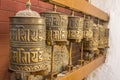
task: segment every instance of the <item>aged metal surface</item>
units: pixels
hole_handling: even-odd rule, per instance
[[[57,44],[57,43],[61,42],[65,42],[66,44],[67,40],[67,31],[68,17],[67,15],[57,12],[53,11],[54,12],[45,12],[41,13],[41,17],[42,16],[46,18],[46,28],[47,26],[46,30],[47,36],[46,34],[47,43],[51,45],[52,43],[53,42]]]
[[[55,79],[54,78],[54,75],[58,74],[58,73],[63,67],[61,66],[64,66],[60,63],[63,61],[58,59],[64,58],[61,56],[63,55],[54,52],[55,46],[55,45],[59,45],[64,46],[62,45],[67,44],[67,30],[68,20],[68,16],[64,14],[57,12],[56,11],[57,7],[56,9],[56,4],[54,7],[54,11],[50,12],[46,12],[40,13],[41,15],[42,16],[46,18],[46,35],[47,45],[51,46],[52,50],[51,48],[51,62],[50,67],[51,65],[50,74],[47,78],[51,80]],[[66,53],[65,55],[67,55]],[[59,47],[60,49],[60,46]],[[57,50],[58,52],[58,49]]]
[[[81,40],[82,38],[83,40],[83,18],[82,17],[74,16],[69,16],[68,19],[68,40],[72,42],[80,42]]]
[[[45,66],[47,66],[44,61],[43,57],[45,49],[46,32],[45,22],[45,18],[40,17],[38,13],[34,11],[30,10],[30,2],[28,2],[26,6],[27,6],[27,9],[22,11],[19,11],[16,15],[15,17],[10,17],[10,66],[9,68],[14,71],[31,72],[33,72],[41,70],[45,70],[47,67]]]
[[[84,50],[92,51],[97,50],[98,50],[99,36],[99,29],[97,25],[95,24],[94,23],[92,27],[93,37],[92,35],[91,40],[86,41],[85,39],[84,44]]]
[[[103,25],[99,25],[99,48],[101,49],[105,48],[105,27]]]
[[[73,51],[72,53],[73,50],[71,49],[73,48],[72,43],[76,43],[77,41],[77,43],[81,42],[81,41],[83,38],[83,18],[82,17],[74,16],[74,11],[72,11],[72,15],[68,17],[68,40],[70,43],[69,47],[70,46],[69,50],[69,54],[68,67],[67,65],[66,70],[70,72],[73,68],[72,57],[73,53],[72,55]]]
[[[95,7],[91,4],[89,3],[85,0],[40,0],[43,1],[48,2],[54,4],[69,8],[76,11],[85,13],[86,14],[96,17],[103,20],[108,21],[109,19],[109,18],[108,14],[99,9]]]
[[[84,38],[83,45],[84,49],[83,47],[84,53],[84,59],[90,61],[94,59],[96,57],[98,57],[99,53],[100,53],[98,48],[99,48],[98,44],[99,46],[99,25],[98,25],[95,23],[94,22],[92,18],[91,20],[88,16],[88,19],[84,21],[87,21],[85,22],[84,31]]]
[[[109,27],[108,29],[105,25],[105,48],[109,48]]]
[[[99,28],[94,22],[93,31],[93,41],[92,39],[93,43],[92,41],[93,49],[91,50],[98,50],[99,37]]]
[[[58,72],[58,73],[66,69],[65,68],[65,67],[68,63],[68,51],[66,46],[65,45],[61,46],[55,45],[54,48],[54,67],[53,72]],[[47,72],[50,72],[51,64],[51,60],[50,62],[51,56],[51,46],[47,46],[47,53],[43,56],[47,59],[45,60],[49,62],[46,63],[48,66]],[[48,57],[49,55],[49,59]]]
[[[84,34],[83,38],[87,41],[94,39],[93,38],[93,33],[92,28],[94,24],[93,25],[93,21],[90,17],[89,15],[86,19],[85,17],[84,23],[84,27],[83,28],[84,32],[83,36]]]

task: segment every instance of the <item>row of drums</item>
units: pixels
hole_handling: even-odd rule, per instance
[[[109,29],[108,29],[106,24],[95,24],[93,18],[89,17],[89,16],[85,18],[78,16],[69,16],[65,14],[58,12],[54,11],[50,12],[44,12],[39,14],[36,12],[31,10],[29,6],[30,5],[27,5],[27,9],[22,11],[19,11],[14,17],[10,17],[10,67],[9,65],[10,70],[21,72],[34,72],[42,70],[48,70],[48,67],[50,67],[50,57],[51,51],[49,47],[48,49],[49,46],[58,45],[66,45],[69,43],[67,42],[80,43],[82,40],[84,46],[83,47],[84,51],[92,51],[100,49],[103,49],[108,47]],[[61,57],[58,53],[55,54],[57,58],[55,61],[57,61],[59,65],[60,60],[61,61],[60,57]],[[58,51],[61,51],[68,48],[64,47],[60,49],[58,47]],[[69,55],[64,53],[69,53],[67,52],[61,52],[65,55]],[[67,65],[67,62],[63,62],[66,63]],[[48,53],[48,54],[45,53],[49,52]],[[59,58],[59,62],[58,60]]]

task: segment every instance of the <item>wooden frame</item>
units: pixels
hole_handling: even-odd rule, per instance
[[[75,11],[84,13],[88,15],[90,15],[94,17],[98,18],[104,21],[108,21],[109,19],[109,18],[108,14],[97,8],[91,4],[89,3],[85,0],[40,0],[43,1],[48,2],[54,4],[67,8],[68,8]]]
[[[78,68],[79,69],[74,70],[71,72],[67,74],[63,77],[58,78],[57,80],[81,80],[88,76],[88,74],[89,74],[98,67],[102,64],[104,63],[105,59],[105,55],[103,55],[98,58],[87,64],[83,66]]]

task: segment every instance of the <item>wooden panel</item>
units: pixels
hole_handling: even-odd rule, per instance
[[[9,34],[0,34],[0,80],[9,80],[8,66],[9,64]]]
[[[0,45],[8,45],[9,43],[9,34],[0,34]]]
[[[79,69],[73,70],[73,72],[67,74],[63,77],[56,79],[59,80],[81,80],[86,77],[88,77],[86,76],[98,67],[103,63],[104,63],[105,59],[105,56],[102,56],[93,61],[88,64],[84,65],[86,66],[81,67],[77,68]]]
[[[69,8],[79,12],[83,12],[84,13],[95,17],[101,19],[105,21],[108,21],[109,19],[108,14],[97,8],[92,5],[85,0],[41,0],[43,1],[50,2],[48,3],[56,4],[60,6]]]

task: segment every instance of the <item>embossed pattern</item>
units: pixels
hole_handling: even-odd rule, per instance
[[[100,49],[103,48],[101,49],[105,48],[105,27],[103,25],[99,25],[99,47]]]
[[[87,17],[84,21],[84,39],[87,40],[87,41],[92,39],[93,37],[93,33],[92,29],[93,25],[93,20],[88,17],[88,19]]]
[[[47,64],[46,66],[45,61],[43,57],[43,56],[45,52],[45,48],[46,44],[45,43],[46,38],[46,34],[45,19],[43,18],[36,18],[32,17],[31,19],[31,17],[27,18],[23,17],[11,17],[10,20],[10,66],[9,68],[14,71],[32,72],[43,70],[46,70],[47,68]]]
[[[66,42],[67,40],[67,31],[68,19],[67,15],[62,14],[57,12],[44,12],[46,13],[41,13],[41,17],[42,16],[46,18],[46,23],[47,29],[46,27],[47,32],[45,33],[47,33],[46,38],[47,38],[47,42],[51,44],[51,42]]]
[[[68,17],[68,40],[72,40],[73,41],[74,40],[76,42],[80,42],[81,40],[82,38],[83,40],[83,19],[84,18],[75,16],[72,16]]]

